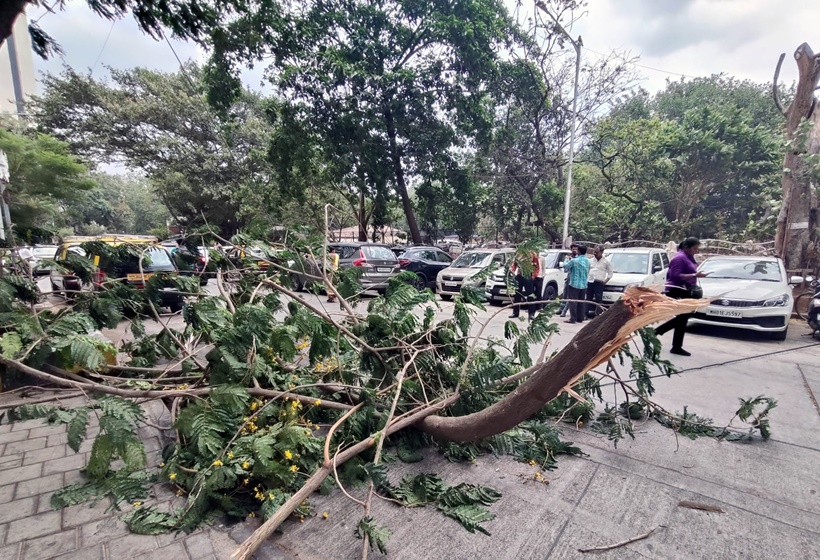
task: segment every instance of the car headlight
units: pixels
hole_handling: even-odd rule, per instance
[[[763,302],[763,307],[782,307],[787,305],[789,301],[789,294],[783,294],[775,298],[768,299]]]
[[[635,287],[639,287],[644,286],[645,282],[643,281],[639,281],[641,282],[636,282],[628,284],[624,286],[624,291],[626,288]]]

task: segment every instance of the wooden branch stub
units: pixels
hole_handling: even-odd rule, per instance
[[[697,502],[685,500],[678,501],[678,507],[681,507],[691,509],[716,513],[726,513],[722,508],[708,504]]]
[[[786,55],[785,53],[781,53],[777,63],[774,75],[773,82],[773,96],[774,102],[777,108],[781,114],[785,116],[787,112],[783,105],[779,95],[779,76],[781,71],[782,65]]]

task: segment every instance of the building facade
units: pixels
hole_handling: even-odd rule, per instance
[[[15,116],[23,116],[26,112],[26,103],[29,97],[36,93],[36,79],[34,67],[33,54],[26,15],[22,13],[15,21],[12,34],[0,47],[0,117]]]

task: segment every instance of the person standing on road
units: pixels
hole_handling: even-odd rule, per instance
[[[568,259],[565,260],[565,265],[568,260],[577,256],[578,248],[578,244],[572,244],[570,248],[571,254]],[[562,296],[564,299],[568,299],[569,276],[567,273],[565,280],[564,290]],[[569,302],[565,302],[562,303],[560,310],[560,316],[565,317],[568,311],[569,307]],[[564,269],[565,274],[566,273],[566,269]]]
[[[538,253],[538,263],[539,261],[538,275],[534,280],[534,292],[536,304],[535,305],[536,311],[540,311],[544,306],[544,282],[546,271],[546,260],[544,256]]]
[[[700,243],[699,239],[690,236],[680,244],[678,253],[671,259],[667,274],[665,293],[669,298],[680,299],[692,298],[699,299],[702,295],[697,284],[697,279],[707,277],[706,273],[697,271],[697,263],[694,256],[699,252]],[[674,329],[671,353],[683,356],[691,356],[682,346],[688,320],[692,314],[685,313],[678,315],[654,330],[658,336]]]
[[[576,300],[569,303],[570,319],[566,323],[578,323],[583,322],[586,305],[585,301],[590,267],[590,262],[586,255],[587,250],[586,246],[578,246],[578,255],[566,262],[563,269],[568,273],[568,286],[567,290],[568,294],[567,299]]]
[[[511,272],[515,275],[516,285],[516,292],[514,298],[514,302],[515,306],[509,318],[518,318],[522,304],[525,300],[529,302],[528,309],[528,317],[531,321],[534,318],[537,304],[534,290],[535,280],[538,276],[540,272],[540,259],[538,254],[534,252],[522,252],[515,255],[511,268]]]
[[[329,247],[327,257],[327,265],[329,270],[328,279],[335,284],[335,277],[339,267],[340,258],[338,253],[336,253],[335,247]],[[329,290],[327,290],[328,299],[327,300],[328,303],[333,303],[337,300],[335,294]]]
[[[604,287],[613,276],[613,271],[612,266],[608,259],[604,258],[603,253],[604,249],[602,245],[597,245],[593,251],[593,258],[590,263],[590,269],[587,290],[587,299],[595,304],[587,304],[586,316],[592,315],[596,316],[601,313],[602,309],[601,307]]]

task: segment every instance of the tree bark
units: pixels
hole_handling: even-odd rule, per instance
[[[29,0],[3,0],[0,4],[0,46],[2,46],[7,38],[12,34],[14,24],[17,18],[24,10]]]
[[[632,333],[641,328],[681,313],[690,312],[706,304],[707,300],[672,300],[647,288],[634,288],[628,288],[621,301],[615,303],[606,311],[587,324],[555,357],[544,363],[534,366],[528,379],[498,402],[476,413],[458,417],[433,416],[423,419],[418,427],[434,437],[450,441],[467,442],[482,439],[508,430],[531,417],[568,387],[590,370],[607,361],[624,344],[628,341]]]
[[[806,42],[793,53],[800,73],[794,99],[785,112],[787,123],[787,136],[790,144],[785,156],[782,183],[782,204],[776,224],[775,252],[784,260],[786,268],[791,270],[817,266],[816,240],[817,214],[817,201],[805,155],[820,153],[820,114],[815,109],[816,102],[814,92],[820,78],[820,59]],[[801,125],[807,120],[812,124],[807,137],[801,138]],[[778,103],[777,86],[775,82],[775,102]],[[778,62],[777,77],[780,68]]]
[[[387,109],[384,114],[389,142],[391,158],[393,163],[396,184],[402,203],[403,210],[408,224],[411,238],[414,244],[421,244],[422,240],[415,216],[414,211],[407,187],[401,160],[402,155],[397,143],[397,133],[393,115],[391,110]]]

